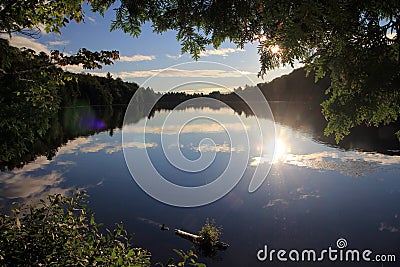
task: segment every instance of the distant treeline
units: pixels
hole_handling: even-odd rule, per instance
[[[141,95],[141,100],[146,101],[161,97],[158,102],[162,106],[166,108],[172,108],[181,103],[190,99],[201,97],[209,97],[220,100],[227,103],[241,101],[240,95],[246,95],[248,99],[252,99],[255,90],[260,90],[268,101],[282,101],[305,102],[314,105],[319,105],[326,98],[325,91],[328,87],[330,83],[328,79],[323,79],[315,84],[312,73],[307,77],[304,69],[300,68],[287,75],[277,78],[270,82],[260,83],[256,86],[247,86],[243,88],[239,87],[230,93],[222,93],[215,91],[208,94],[201,93],[187,94],[184,92],[169,92],[162,95],[153,91],[151,88],[142,89]],[[128,104],[130,100],[139,87],[136,83],[126,82],[119,78],[114,79],[109,73],[106,77],[101,77],[83,73],[81,74],[70,74],[73,78],[60,87],[59,93],[61,98],[61,106],[71,106],[78,101],[86,103],[90,105],[101,105]],[[260,98],[254,98],[255,101],[260,101]]]
[[[119,78],[114,79],[108,72],[106,77],[93,76],[89,74],[85,74],[71,74],[71,79],[65,82],[65,84],[60,87],[59,93],[61,98],[61,106],[65,107],[73,105],[77,103],[77,101],[91,105],[103,105],[124,104],[128,104],[131,98],[139,87],[136,83],[125,82]]]
[[[122,128],[126,107],[134,93],[136,97],[133,103],[135,112],[130,123],[134,123],[145,117],[151,118],[160,110],[184,109],[188,107],[200,109],[206,107],[218,110],[228,105],[238,114],[254,116],[252,108],[265,108],[265,103],[258,98],[251,97],[258,88],[253,86],[246,86],[242,88],[237,88],[231,93],[225,94],[215,91],[208,94],[201,93],[193,94],[187,94],[183,92],[170,92],[163,94],[157,93],[149,88],[140,88],[136,83],[123,82],[120,78],[115,79],[108,75],[104,77],[99,77],[86,74],[71,74],[71,79],[58,87],[57,98],[61,99],[60,109],[53,110],[51,114],[43,113],[32,113],[33,107],[30,103],[14,102],[15,109],[8,111],[7,106],[2,106],[2,116],[8,120],[10,127],[1,128],[0,142],[2,146],[2,150],[0,162],[0,170],[8,170],[25,165],[33,160],[38,156],[43,155],[50,159],[56,155],[59,148],[70,140],[80,136],[87,136],[106,131],[112,136],[114,131]],[[265,96],[269,100],[269,105],[272,111],[276,122],[307,133],[320,142],[336,146],[334,138],[324,136],[323,132],[327,122],[321,114],[320,100],[325,96],[324,91],[325,83],[314,84],[311,78],[305,78],[303,69],[299,69],[288,75],[276,79],[271,82],[258,85]],[[346,149],[352,149],[356,148],[367,151],[377,151],[389,154],[398,154],[392,149],[399,149],[399,144],[394,138],[393,133],[398,125],[390,125],[382,127],[356,127],[351,134],[340,143],[339,147]],[[185,101],[201,97],[205,98],[190,102],[186,105],[177,106]],[[247,93],[246,98],[257,103],[246,103],[240,98]],[[207,97],[221,100],[220,104],[208,101]],[[154,106],[145,103],[154,103],[156,98],[160,98]]]
[[[265,102],[256,91],[260,91],[268,101],[284,101],[304,103],[314,106],[320,106],[320,103],[329,96],[325,93],[330,84],[329,78],[320,79],[316,84],[314,80],[314,74],[312,73],[308,76],[306,76],[306,71],[302,68],[295,70],[289,74],[277,78],[269,82],[261,83],[254,85],[246,85],[244,88],[240,87],[233,89],[233,91],[229,93],[222,93],[218,91],[214,91],[208,94],[199,93],[195,94],[186,94],[183,92],[170,92],[163,95],[160,100],[163,105],[168,104],[170,108],[175,106],[187,100],[200,97],[210,97],[229,104],[231,102],[243,102],[241,96],[245,96],[246,100],[257,102]]]

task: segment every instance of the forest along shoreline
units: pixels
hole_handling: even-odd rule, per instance
[[[21,125],[17,127],[3,127],[0,135],[3,151],[0,162],[0,169],[3,171],[21,167],[38,157],[44,155],[50,159],[56,155],[58,148],[77,137],[93,135],[100,132],[109,131],[111,135],[115,129],[122,129],[124,115],[126,107],[134,94],[141,94],[134,99],[140,99],[143,103],[131,103],[137,107],[136,122],[148,115],[150,119],[157,110],[172,110],[182,103],[190,99],[202,97],[209,97],[222,101],[221,106],[214,106],[210,108],[221,109],[224,103],[231,107],[236,113],[248,116],[254,116],[253,112],[247,104],[243,102],[241,96],[245,96],[251,101],[256,103],[260,100],[254,96],[254,90],[261,90],[268,102],[273,113],[275,122],[312,135],[313,139],[335,147],[383,153],[390,155],[400,155],[400,144],[396,138],[395,133],[400,125],[399,121],[378,127],[357,126],[353,128],[350,134],[337,144],[333,136],[325,137],[324,132],[327,123],[321,112],[320,103],[327,98],[325,91],[330,83],[327,77],[315,83],[311,75],[307,77],[304,69],[297,69],[291,73],[275,79],[268,83],[263,83],[253,86],[240,87],[228,94],[222,94],[217,91],[206,94],[191,94],[172,92],[161,94],[150,88],[141,88],[135,83],[125,82],[118,78],[114,79],[110,74],[105,77],[93,76],[89,74],[68,74],[73,77],[60,86],[53,98],[58,100],[52,110],[45,112],[41,111],[38,105],[22,101],[14,102],[18,109],[25,111],[24,115],[8,108],[4,105],[0,107],[2,116],[11,124]],[[144,102],[152,102],[160,98],[152,110],[147,110]],[[83,125],[79,114],[86,114],[87,121]],[[210,105],[205,101],[200,101],[197,108]],[[50,99],[44,98],[42,105],[46,105]],[[257,104],[263,109],[264,101]],[[17,138],[22,135],[30,138]]]

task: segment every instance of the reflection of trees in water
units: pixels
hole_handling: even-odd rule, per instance
[[[275,122],[279,124],[288,126],[297,131],[304,133],[317,142],[321,142],[327,145],[347,150],[355,150],[379,152],[384,154],[393,155],[400,155],[400,144],[395,134],[400,125],[398,122],[383,126],[377,127],[357,126],[353,128],[350,134],[337,144],[333,135],[328,137],[324,133],[327,123],[321,112],[321,107],[317,104],[306,102],[272,101],[269,104],[273,114]],[[233,103],[229,105],[239,114],[244,114],[247,116],[253,116],[253,111],[244,104],[237,104]],[[252,105],[252,109],[262,108],[263,103]]]
[[[2,156],[0,164],[1,170],[18,168],[32,161],[39,156],[46,156],[49,160],[55,156],[59,148],[69,140],[82,136],[87,136],[106,131],[112,136],[115,129],[122,129],[126,106],[85,106],[64,108],[53,114],[42,114],[26,112],[23,118],[16,112],[7,112],[8,121],[14,121],[18,127],[7,129],[3,129],[0,138],[2,146]],[[289,126],[295,130],[305,133],[318,142],[348,150],[355,149],[369,151],[375,151],[391,155],[400,154],[400,145],[394,134],[398,125],[393,124],[377,128],[373,127],[356,127],[351,134],[337,145],[333,137],[326,137],[323,133],[326,123],[321,113],[320,106],[307,103],[278,101],[268,103],[274,115],[275,121],[280,124]],[[238,114],[244,116],[253,116],[257,109],[265,109],[265,103],[251,103],[252,109],[238,97],[232,93],[228,95],[219,95],[220,105],[216,105],[214,100],[212,105],[204,100],[191,102],[190,106],[180,105],[179,109],[193,108],[197,109],[210,108],[216,110],[229,106]],[[137,103],[132,103],[134,114],[130,117],[131,121],[124,123],[135,123],[146,117],[150,119],[158,112],[165,110],[171,110],[190,98],[203,97],[203,95],[194,95],[174,99],[170,96],[163,98],[152,108],[143,101],[144,97],[138,98]]]
[[[98,108],[87,106],[81,107],[72,107],[62,109],[51,116],[45,117],[38,119],[28,117],[18,124],[25,123],[24,129],[23,133],[20,128],[16,128],[11,131],[4,131],[0,138],[3,145],[6,149],[2,151],[2,155],[7,155],[7,158],[3,158],[0,164],[1,170],[19,168],[32,161],[39,156],[45,156],[50,160],[55,156],[60,146],[75,138],[82,136],[88,136],[105,131],[109,131],[111,136],[115,128],[122,128],[122,125],[125,107],[111,106]],[[14,138],[18,135],[24,134],[31,138]],[[32,125],[31,120],[35,120],[36,124]],[[41,131],[45,132],[41,137]],[[15,120],[19,119],[16,115]],[[21,148],[25,149],[19,150]]]
[[[197,245],[195,248],[195,250],[196,254],[210,259],[214,261],[222,261],[223,259],[220,250],[214,247],[209,247]]]
[[[400,155],[400,144],[396,137],[395,133],[400,126],[399,122],[389,124],[384,126],[376,127],[358,126],[353,128],[350,134],[343,139],[338,145],[333,136],[325,136],[324,131],[327,123],[321,112],[320,101],[306,101],[302,102],[286,101],[269,101],[269,105],[271,109],[276,123],[288,126],[295,130],[306,134],[316,141],[321,142],[327,145],[347,150],[373,151],[391,155]],[[248,117],[264,113],[257,110],[265,110],[265,102],[260,102],[259,99],[250,99],[254,102],[246,103],[236,94],[232,93],[227,95],[219,95],[218,99],[226,104],[209,106],[207,102],[196,101],[196,106],[185,107],[183,104],[180,108],[201,108],[206,107],[217,110],[227,106],[231,108],[239,115]],[[170,98],[163,101],[163,98],[157,105],[155,110],[167,110],[175,108],[180,102]],[[239,95],[246,92],[239,92]],[[201,96],[191,96],[195,98]]]
[[[1,146],[0,165],[0,170],[10,170],[15,168],[19,168],[32,161],[39,156],[45,156],[50,160],[55,156],[60,146],[64,145],[67,141],[82,136],[87,136],[106,131],[112,136],[116,128],[122,129],[126,105],[113,105],[91,106],[88,99],[84,98],[80,100],[75,99],[69,107],[59,109],[57,105],[51,112],[47,109],[32,106],[30,102],[21,101],[20,98],[16,98],[11,104],[0,106],[0,114],[3,125],[9,126],[0,128],[0,142]],[[132,104],[135,112],[130,123],[134,123],[138,121],[149,113],[148,109],[144,103],[138,101]],[[145,99],[155,94],[151,90],[143,89],[136,92],[143,97],[139,99]],[[132,95],[132,88],[127,88],[131,91],[127,92],[128,96]],[[13,95],[10,91],[10,96],[5,96],[9,101]],[[118,83],[118,79],[112,81]],[[83,78],[93,78],[89,76]]]
[[[21,166],[32,160],[38,155],[44,155],[49,158],[54,157],[58,147],[70,138],[106,128],[114,129],[113,120],[105,116],[112,116],[112,112],[106,111],[102,115],[100,111],[90,113],[85,116],[78,112],[72,113],[66,118],[62,115],[64,111],[60,111],[60,106],[77,106],[81,100],[87,105],[127,104],[138,88],[138,84],[125,82],[120,79],[113,79],[110,74],[105,77],[100,77],[83,74],[74,74],[65,72],[56,66],[59,61],[54,57],[58,52],[49,56],[42,52],[37,53],[30,49],[18,49],[9,45],[7,40],[0,38],[0,152],[0,169],[10,169]],[[102,59],[90,59],[88,65],[92,60],[102,62]],[[144,95],[151,90],[145,90]]]

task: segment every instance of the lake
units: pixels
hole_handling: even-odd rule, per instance
[[[0,207],[5,210],[15,201],[34,201],[50,193],[65,193],[74,188],[86,189],[89,195],[89,206],[95,213],[97,221],[109,227],[120,221],[134,236],[134,243],[151,251],[153,264],[159,261],[165,263],[169,257],[178,257],[171,249],[189,250],[194,244],[177,236],[171,231],[160,231],[161,225],[197,233],[208,217],[224,228],[221,240],[231,245],[226,251],[220,251],[212,257],[200,257],[199,261],[212,266],[302,266],[306,263],[280,263],[276,257],[271,261],[258,261],[257,254],[266,244],[269,250],[293,250],[337,248],[337,239],[346,239],[348,249],[371,250],[373,254],[396,255],[397,262],[400,258],[400,159],[397,143],[382,145],[385,141],[376,140],[376,149],[370,141],[366,149],[358,142],[366,137],[360,136],[342,147],[331,142],[321,134],[321,121],[304,112],[304,104],[290,104],[291,110],[286,107],[287,103],[271,103],[276,122],[268,118],[259,118],[217,103],[195,107],[189,104],[173,110],[157,109],[148,118],[139,111],[128,122],[122,123],[125,107],[77,107],[64,110],[55,123],[52,137],[42,141],[41,149],[20,161],[3,167],[0,176]],[[194,188],[210,184],[227,175],[240,176],[238,182],[229,181],[234,188],[214,202],[191,208],[168,205],[150,196],[140,188],[131,174],[142,175],[151,174],[146,162],[151,162],[154,170],[168,181],[181,186]],[[249,184],[257,166],[267,166],[269,172],[265,180],[256,191],[249,193]],[[334,266],[397,266],[396,263],[350,263],[337,261]],[[276,154],[271,153],[271,130],[276,127]],[[161,192],[172,201],[180,201],[180,195],[169,196],[170,192]],[[332,262],[324,261],[313,266],[332,266]],[[259,126],[268,134],[260,135],[256,130]],[[147,160],[134,156],[148,154]],[[187,159],[186,163],[179,159],[180,155]],[[247,132],[248,138],[243,138],[243,131]],[[142,131],[145,123],[146,136]],[[164,124],[167,119],[173,123]]]

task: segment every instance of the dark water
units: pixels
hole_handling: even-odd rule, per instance
[[[229,137],[238,134],[242,125],[235,122],[237,113],[229,108],[202,107],[202,109],[190,108],[174,111],[182,118],[198,115],[218,117],[225,122],[226,130],[214,122],[204,119],[193,120],[182,129],[179,142],[182,153],[189,159],[195,160],[203,153],[215,153],[215,159],[209,167],[198,173],[188,173],[174,168],[165,157],[163,149],[172,149],[173,143],[161,144],[160,132],[169,110],[156,111],[149,120],[145,145],[134,138],[145,119],[138,115],[137,120],[122,127],[123,110],[97,110],[85,108],[69,110],[75,119],[58,119],[64,138],[60,138],[61,147],[54,149],[55,144],[47,146],[53,150],[53,154],[36,154],[36,159],[19,164],[20,168],[9,167],[0,173],[0,202],[3,209],[7,208],[12,201],[29,201],[38,199],[50,193],[65,193],[74,188],[85,188],[90,196],[90,208],[95,212],[97,220],[110,227],[121,220],[130,232],[134,232],[135,245],[149,249],[153,255],[152,262],[165,261],[170,257],[176,257],[172,248],[187,250],[193,247],[191,243],[174,235],[173,231],[160,231],[160,225],[164,224],[172,228],[179,228],[196,233],[207,218],[212,218],[223,227],[222,241],[231,244],[228,250],[219,252],[213,259],[200,257],[200,261],[212,266],[400,266],[400,156],[395,155],[398,144],[388,145],[377,152],[364,152],[355,148],[348,150],[325,142],[318,131],[321,127],[300,126],[303,119],[297,117],[297,126],[288,122],[283,113],[277,114],[277,154],[273,160],[269,155],[257,156],[261,143],[269,146],[269,140],[260,140],[261,136],[253,136],[251,144],[243,143],[233,147],[229,142]],[[232,191],[214,203],[194,208],[183,208],[166,205],[152,198],[140,189],[130,174],[123,155],[121,138],[123,130],[130,133],[131,138],[124,148],[131,150],[146,150],[157,171],[174,183],[187,186],[197,186],[210,183],[224,171],[232,153],[236,153],[248,159],[243,177]],[[374,254],[395,254],[397,263],[355,262],[285,263],[277,260],[260,262],[255,254],[266,245],[272,250],[313,249],[320,251],[329,247],[337,249],[336,241],[340,238],[345,238],[349,249],[371,250]],[[259,189],[253,193],[247,192],[252,173],[257,164],[268,164],[272,160],[273,164],[267,178]],[[250,136],[256,119],[243,113],[239,117],[247,127]],[[213,139],[215,146],[207,143],[198,144],[205,137]],[[257,120],[263,125],[269,126],[274,122],[261,118]],[[170,125],[163,131],[175,131],[179,125]]]

